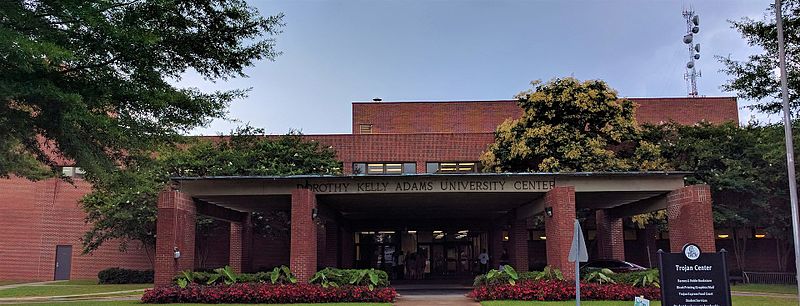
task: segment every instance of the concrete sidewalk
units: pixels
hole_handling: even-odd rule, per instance
[[[459,294],[433,294],[429,295],[425,294],[426,295],[401,295],[393,305],[396,306],[479,306],[481,304],[463,295]]]

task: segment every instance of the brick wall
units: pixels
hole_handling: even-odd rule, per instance
[[[461,161],[477,161],[482,153],[494,139],[492,133],[471,133],[463,134],[443,133],[441,134],[372,134],[350,135],[305,135],[305,139],[318,142],[324,145],[332,147],[337,153],[337,158],[343,162],[344,173],[352,173],[352,163],[357,162],[416,162],[417,172],[423,174],[426,170],[426,162]]]
[[[72,245],[71,279],[96,278],[99,271],[103,269],[116,266],[134,269],[152,269],[151,261],[138,243],[129,243],[125,253],[119,251],[119,241],[108,241],[101,248],[88,255],[82,255],[82,247],[80,239],[90,227],[84,222],[85,216],[77,201],[90,190],[89,184],[77,178],[74,185],[55,179],[50,179],[34,182],[14,177],[0,180],[0,216],[4,216],[0,221],[0,280],[35,280],[39,281],[52,280],[54,276],[56,245]]]
[[[397,133],[401,134],[420,133],[478,133],[493,132],[498,125],[508,118],[518,118],[523,112],[516,104],[516,100],[499,100],[497,101],[460,101],[438,102],[358,102],[352,104],[353,110],[352,130],[354,134],[360,133],[359,124],[372,124],[373,133]],[[636,118],[639,123],[663,123],[671,120],[683,124],[692,124],[702,121],[717,123],[728,121],[738,121],[738,109],[735,97],[682,97],[678,98],[628,98],[638,105],[636,112]]]

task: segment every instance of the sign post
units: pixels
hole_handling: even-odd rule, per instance
[[[717,253],[702,253],[697,245],[691,243],[684,245],[682,253],[668,253],[658,250],[661,281],[662,306],[697,305],[708,305],[731,306],[731,297],[724,249]]]
[[[585,241],[579,221],[575,218],[574,225],[574,232],[568,260],[575,263],[575,275],[576,297],[576,305],[580,305],[580,262],[588,262],[588,255]]]

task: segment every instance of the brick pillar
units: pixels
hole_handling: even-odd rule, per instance
[[[229,249],[229,265],[235,272],[240,273],[242,272],[243,246],[243,226],[241,222],[230,222]]]
[[[159,193],[157,207],[157,236],[155,256],[154,286],[170,285],[174,276],[182,270],[192,270],[194,266],[196,209],[193,199],[180,191],[172,190],[165,190]],[[174,250],[176,246],[182,255],[178,259],[174,259]]]
[[[667,196],[667,209],[669,229],[670,245],[671,252],[680,252],[685,244],[690,243],[694,243],[698,245],[703,252],[716,252],[711,197],[709,185],[691,185],[670,192]]]
[[[498,269],[500,265],[500,259],[502,255],[503,249],[502,243],[503,239],[503,232],[502,228],[494,228],[489,231],[489,248],[490,264],[489,269]]]
[[[527,219],[521,219],[513,218],[510,231],[509,232],[509,264],[516,270],[520,272],[524,272],[528,271],[528,242]]]
[[[575,197],[574,186],[557,186],[544,195],[545,207],[551,207],[553,212],[553,217],[545,216],[546,246],[547,260],[547,264],[562,271],[566,279],[575,279],[575,272],[574,263],[568,262],[568,257],[571,244],[576,214],[575,205]]]
[[[325,228],[326,230],[326,234],[324,264],[322,264],[326,267],[339,267],[339,228],[338,224],[334,221],[328,221]]]
[[[625,260],[623,222],[622,218],[610,217],[607,212],[601,208],[596,211],[596,218],[597,230],[596,235],[598,250],[598,257],[605,259],[610,259]]]
[[[317,265],[317,227],[312,217],[312,210],[317,207],[316,196],[311,190],[298,188],[292,191],[291,210],[291,220],[290,265],[291,271],[295,274],[299,282],[307,282],[313,275],[316,271]]]
[[[344,226],[339,226],[340,231],[341,253],[341,268],[349,269],[354,268],[355,254],[355,250],[354,233],[348,228]]]

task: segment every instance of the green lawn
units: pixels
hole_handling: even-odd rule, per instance
[[[765,305],[776,306],[797,306],[798,304],[797,299],[791,298],[754,297],[746,296],[733,296],[733,306],[761,306]],[[510,301],[485,301],[480,303],[483,306],[562,306],[575,305],[575,301],[551,302]],[[591,306],[629,306],[633,305],[633,301],[582,301],[580,305]],[[651,306],[660,306],[660,302],[656,301],[651,302]]]
[[[142,304],[137,301],[118,301],[100,302],[83,301],[79,302],[41,303],[32,304],[39,306],[55,306],[76,305],[99,306],[137,305],[144,306],[152,304]],[[326,303],[322,304],[282,304],[280,305],[295,306],[391,306],[391,303]],[[199,305],[207,306],[212,304],[160,304],[161,305]],[[214,304],[212,305],[223,305],[221,306],[230,305],[254,305],[252,304]],[[31,304],[11,304],[14,305],[33,305]],[[263,306],[267,304],[259,304]]]
[[[779,285],[757,284],[743,284],[731,286],[731,291],[752,292],[776,293],[789,294],[797,294],[797,286],[793,285]]]
[[[56,296],[83,294],[100,293],[152,288],[153,284],[129,284],[99,285],[95,283],[86,283],[89,281],[71,281],[67,282],[62,282],[44,285],[32,285],[0,290],[0,298],[17,297]]]

